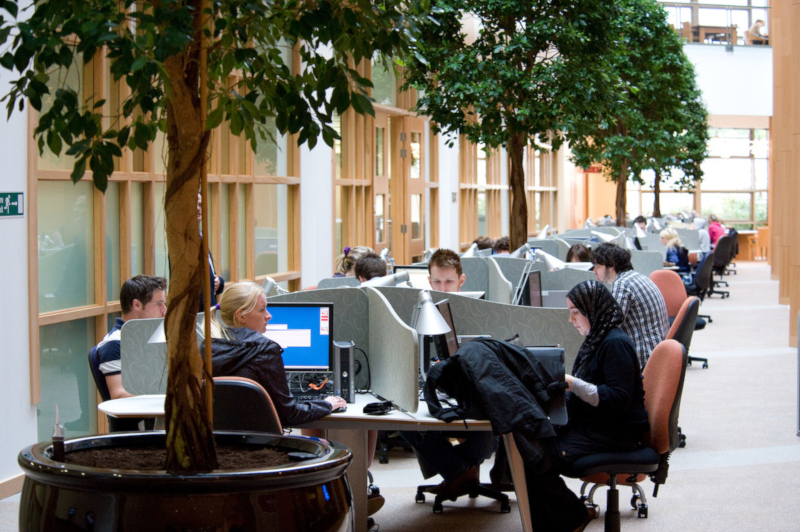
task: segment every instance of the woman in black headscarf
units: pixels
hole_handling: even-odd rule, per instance
[[[567,305],[570,312],[569,320],[585,338],[573,366],[572,375],[567,375],[569,424],[549,445],[549,467],[544,471],[526,471],[532,514],[537,529],[552,531],[582,531],[591,519],[586,508],[572,491],[567,488],[560,475],[572,462],[584,456],[597,453],[632,450],[640,445],[649,428],[645,407],[641,371],[633,344],[628,336],[618,328],[623,319],[620,307],[605,287],[597,281],[586,281],[574,287],[567,295]]]

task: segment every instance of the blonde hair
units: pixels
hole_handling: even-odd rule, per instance
[[[230,338],[226,329],[233,327],[242,327],[236,314],[243,315],[249,313],[256,307],[260,295],[265,293],[261,286],[251,281],[243,281],[227,285],[218,302],[218,311],[212,308],[211,315],[211,332],[212,338]]]
[[[672,227],[668,227],[663,230],[659,233],[659,236],[667,240],[666,245],[668,250],[673,249],[679,249],[682,245],[680,238],[676,230]]]
[[[335,266],[336,272],[346,275],[349,271],[353,269],[357,261],[364,256],[370,253],[374,253],[374,249],[364,246],[358,246],[351,248],[344,248],[347,250],[347,254],[343,253],[338,256],[335,261]]]

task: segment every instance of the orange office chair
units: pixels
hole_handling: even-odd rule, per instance
[[[666,481],[669,465],[668,460],[672,451],[679,446],[678,418],[687,362],[685,350],[677,340],[665,340],[655,348],[643,372],[644,399],[650,425],[649,436],[645,447],[632,451],[591,455],[575,461],[566,476],[584,480],[580,495],[585,504],[594,506],[593,495],[599,485],[608,485],[605,530],[609,532],[620,532],[619,498],[618,485],[630,485],[634,491],[631,503],[640,518],[648,517],[648,505],[642,489],[638,484],[648,475],[655,484],[653,496],[657,496],[659,486]],[[594,484],[588,496],[583,495],[588,484]]]
[[[275,434],[283,434],[283,430],[276,410],[266,390],[258,383],[248,378],[229,376],[227,377],[214,377],[214,411],[214,430],[229,431],[264,432]]]
[[[672,318],[676,317],[680,309],[687,297],[685,286],[681,277],[673,271],[669,270],[655,270],[650,275],[650,279],[659,289],[665,301],[667,308],[668,316]]]

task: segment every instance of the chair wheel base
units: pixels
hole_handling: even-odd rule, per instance
[[[438,500],[438,496],[433,505],[433,513],[439,514],[443,513],[443,507],[442,503]]]
[[[638,506],[637,517],[646,519],[648,516],[648,505],[644,504],[639,504]]]
[[[424,494],[418,492],[415,497],[415,502],[419,504],[425,503],[426,498]]]

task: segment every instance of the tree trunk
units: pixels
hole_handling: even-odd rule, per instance
[[[653,217],[661,218],[660,201],[660,185],[661,181],[660,172],[656,170],[655,174],[654,189],[654,200]]]
[[[165,408],[167,427],[167,470],[173,472],[194,471],[209,471],[217,467],[217,462],[212,430],[205,411],[202,391],[203,367],[195,335],[195,323],[203,285],[203,265],[200,236],[197,220],[197,195],[200,188],[201,167],[211,135],[203,130],[199,91],[199,38],[184,55],[170,57],[163,62],[170,85],[167,101],[167,139],[169,151],[165,200],[166,233],[171,269],[168,306],[165,321],[169,370]]]
[[[514,134],[508,144],[508,148],[510,164],[509,181],[512,193],[512,198],[509,223],[510,233],[509,238],[511,251],[516,250],[527,242],[528,215],[523,160],[526,138],[525,134]]]
[[[628,168],[628,162],[625,158],[618,169],[616,199],[615,205],[616,209],[616,222],[617,226],[624,227],[626,226],[626,214],[627,208],[626,195],[626,191]]]

